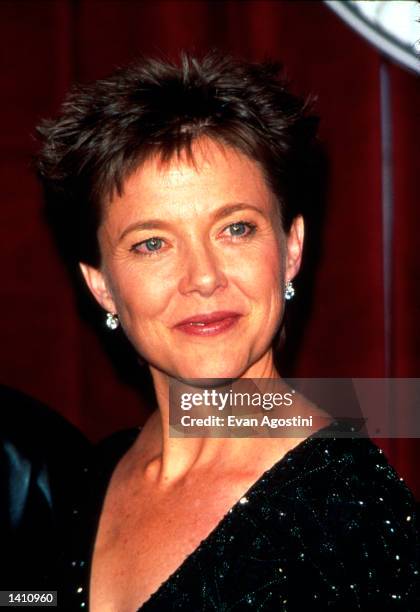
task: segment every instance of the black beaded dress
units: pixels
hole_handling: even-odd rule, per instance
[[[294,612],[327,611],[390,611],[413,612],[420,611],[418,549],[415,501],[403,481],[389,465],[382,451],[365,437],[342,438],[334,437],[334,423],[302,442],[262,475],[230,510],[202,543],[138,610],[142,612],[190,611],[194,612],[263,611]],[[88,610],[88,583],[93,543],[106,490],[116,464],[136,438],[139,430],[130,430],[114,435],[100,447],[93,466],[85,471],[86,487],[83,503],[75,505],[73,526],[69,533],[70,556],[66,556],[67,576],[61,592],[61,610]]]

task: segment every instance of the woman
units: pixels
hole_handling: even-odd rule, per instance
[[[184,55],[180,66],[147,59],[92,85],[75,90],[67,99],[59,119],[46,123],[39,129],[45,142],[38,166],[52,210],[60,214],[88,287],[105,312],[107,325],[112,329],[119,325],[151,371],[158,406],[140,432],[129,432],[105,445],[92,480],[96,486],[86,522],[78,508],[84,538],[75,541],[72,609],[89,606],[93,612],[147,610],[189,610],[414,609],[416,577],[413,498],[374,445],[367,439],[341,439],[312,435],[303,440],[294,430],[288,437],[170,437],[169,387],[177,383],[192,393],[200,389],[197,379],[235,381],[269,379],[282,383],[274,361],[273,350],[302,257],[304,223],[298,207],[303,168],[314,136],[315,123],[303,102],[287,92],[273,65],[253,65],[210,54],[201,61]],[[298,394],[287,416],[313,417],[317,429],[330,434],[336,426],[324,411]],[[91,540],[90,551],[83,550],[83,542]]]

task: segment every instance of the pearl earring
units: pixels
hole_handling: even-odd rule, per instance
[[[119,326],[119,321],[118,314],[115,314],[108,312],[106,316],[106,325],[111,331],[116,330]]]
[[[286,283],[285,288],[284,296],[286,300],[291,300],[295,294],[295,290],[291,281],[290,280]]]

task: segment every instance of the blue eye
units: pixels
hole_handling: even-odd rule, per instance
[[[229,225],[227,229],[232,237],[247,237],[255,232],[256,226],[250,223],[244,222],[236,222]]]
[[[236,223],[232,224],[229,227],[231,234],[235,236],[242,235],[245,233],[246,229],[245,223],[241,222]]]
[[[163,244],[163,240],[160,238],[154,237],[138,243],[134,245],[131,249],[132,251],[143,254],[152,254],[158,251],[162,248]]]
[[[162,245],[162,240],[159,238],[152,238],[147,240],[143,243],[149,251],[155,251],[160,249]]]

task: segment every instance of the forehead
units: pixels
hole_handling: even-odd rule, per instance
[[[206,137],[193,143],[191,153],[182,151],[168,160],[164,160],[158,155],[151,156],[139,166],[124,182],[121,194],[113,197],[106,208],[103,222],[117,217],[146,216],[160,214],[166,216],[179,215],[185,218],[192,214],[209,212],[218,206],[235,203],[256,204],[276,212],[277,208],[274,195],[267,184],[260,165],[236,149],[221,144]]]

